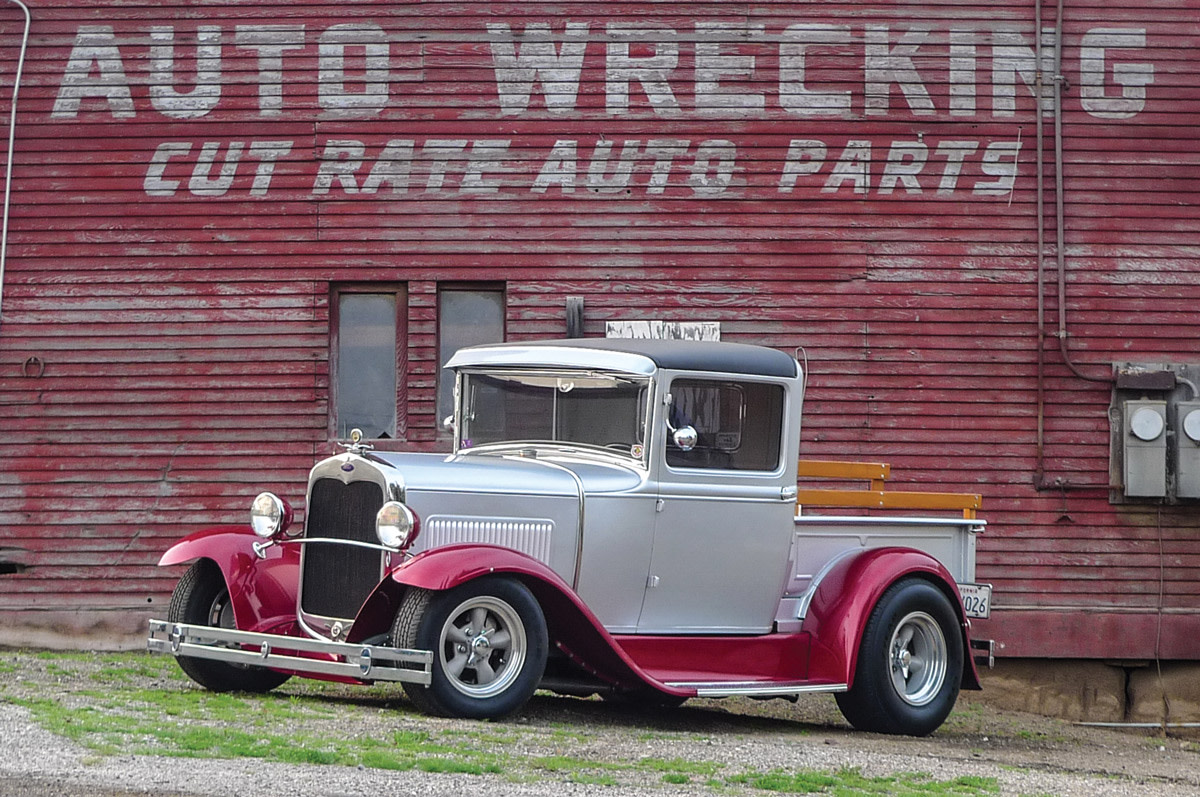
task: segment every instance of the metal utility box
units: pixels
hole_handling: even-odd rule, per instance
[[[1167,493],[1166,466],[1167,458],[1167,405],[1165,401],[1141,400],[1125,402],[1123,406],[1124,495],[1135,497],[1165,497]]]
[[[1176,495],[1181,498],[1200,498],[1200,401],[1178,402],[1176,409],[1176,433],[1175,437],[1176,453]]]

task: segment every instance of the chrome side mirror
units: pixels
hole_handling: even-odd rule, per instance
[[[450,433],[454,433],[455,429],[455,419],[453,414],[445,417],[442,421],[442,426],[443,430]]]
[[[694,449],[698,441],[698,432],[690,425],[677,428],[673,432],[673,442],[682,452],[688,452]]]

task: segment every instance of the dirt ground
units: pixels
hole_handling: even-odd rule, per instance
[[[0,794],[225,794],[237,792],[286,795],[413,794],[601,794],[613,797],[663,793],[763,794],[765,786],[717,784],[696,778],[679,785],[638,767],[604,782],[589,782],[575,773],[526,765],[553,755],[603,765],[647,759],[715,763],[722,773],[853,769],[872,777],[920,771],[939,781],[968,777],[993,778],[1001,795],[1193,795],[1200,792],[1200,741],[1152,731],[1121,731],[1082,726],[1049,718],[992,708],[979,693],[964,693],[946,725],[927,739],[892,737],[854,732],[842,719],[831,696],[809,696],[798,701],[694,700],[677,709],[641,710],[593,699],[566,698],[540,692],[519,715],[497,724],[430,718],[417,713],[399,691],[320,685],[294,678],[275,692],[290,705],[317,707],[310,724],[326,734],[387,739],[401,729],[453,738],[455,734],[479,744],[491,734],[508,764],[502,774],[384,772],[362,767],[279,763],[248,759],[221,761],[90,750],[40,727],[26,706],[49,696],[82,716],[94,711],[113,666],[84,656],[61,660],[28,652],[0,650],[0,735],[8,748],[0,760]],[[121,669],[113,688],[169,693],[185,699],[200,689],[163,666],[143,667],[133,655],[134,666]],[[223,717],[220,723],[237,725],[242,720]],[[275,729],[286,734],[299,728]]]

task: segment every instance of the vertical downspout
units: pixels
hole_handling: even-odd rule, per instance
[[[1043,82],[1042,7],[1041,0],[1035,0],[1035,75],[1036,185],[1037,266],[1036,273],[1037,308],[1036,400],[1037,404],[1036,431],[1036,462],[1034,478],[1035,487],[1040,489],[1044,483],[1045,445],[1045,326],[1044,289],[1045,254],[1044,215],[1044,157]]]
[[[31,15],[28,7],[20,0],[7,0],[20,7],[24,15],[24,27],[19,57],[14,79],[10,114],[5,185],[0,233],[0,319],[2,319],[2,308],[10,213],[11,190],[18,98],[31,24]]]

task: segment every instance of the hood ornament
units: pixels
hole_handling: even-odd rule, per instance
[[[346,449],[347,453],[362,456],[364,452],[375,449],[373,445],[362,442],[363,436],[361,429],[355,428],[350,431],[350,443],[338,443]]]

